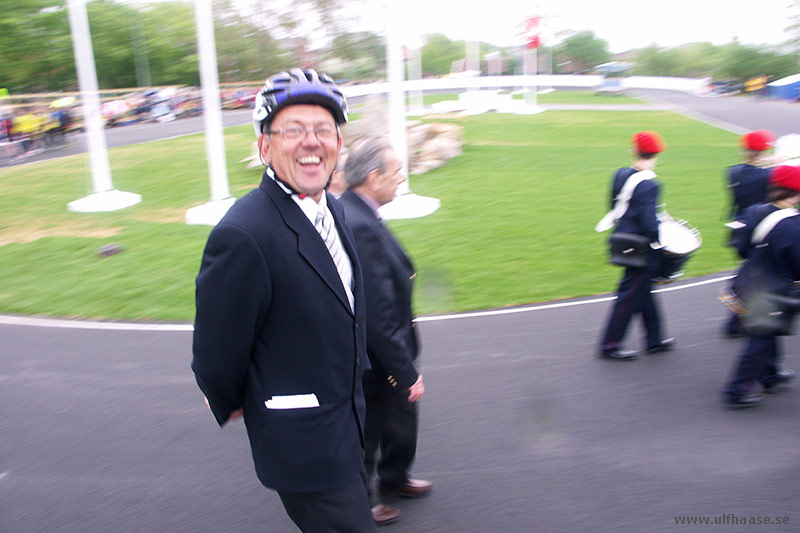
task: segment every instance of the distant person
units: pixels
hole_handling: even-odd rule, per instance
[[[660,251],[651,247],[649,243],[659,243],[659,221],[656,215],[656,207],[659,202],[660,187],[654,172],[658,155],[667,147],[658,132],[644,131],[634,134],[632,138],[634,161],[631,166],[618,169],[614,175],[611,191],[611,211],[598,226],[598,232],[605,221],[616,224],[612,238],[626,234],[640,237],[639,264],[626,267],[601,341],[600,356],[612,360],[631,360],[638,357],[637,351],[622,349],[622,343],[631,319],[637,315],[641,316],[645,327],[647,352],[654,353],[671,350],[675,339],[663,337],[661,315],[655,297],[651,291],[653,278],[657,273],[660,261]]]
[[[342,148],[340,155],[333,172],[330,183],[327,189],[328,192],[338,199],[347,188],[348,186],[344,176],[344,170],[348,154],[348,148]]]
[[[743,154],[744,162],[730,167],[726,169],[727,187],[731,193],[731,205],[728,217],[729,221],[726,225],[731,228],[729,241],[730,245],[736,248],[737,235],[744,229],[744,216],[745,210],[752,206],[765,202],[771,169],[766,167],[765,156],[773,146],[775,139],[774,135],[767,130],[757,130],[741,136],[740,144]],[[728,337],[737,337],[745,334],[737,314],[731,313],[723,328],[723,334]],[[749,248],[746,246],[740,253],[742,259]]]
[[[726,300],[732,308],[741,307],[740,312],[747,311],[743,318],[748,330],[748,341],[742,350],[728,382],[722,390],[724,405],[733,408],[743,408],[760,404],[763,399],[756,387],[759,382],[764,393],[772,393],[795,378],[795,371],[780,368],[781,352],[776,336],[789,334],[794,314],[798,309],[775,303],[775,296],[782,298],[797,298],[796,284],[800,279],[800,217],[796,207],[800,202],[800,167],[784,165],[774,169],[770,176],[769,202],[753,206],[747,210],[745,217],[749,233],[739,246],[749,247],[746,260],[736,277]]]
[[[310,70],[294,69],[271,76],[257,94],[253,114],[260,156],[267,167],[259,187],[237,201],[210,234],[196,282],[196,309],[192,370],[219,425],[243,416],[259,481],[278,492],[287,514],[303,532],[367,532],[376,529],[369,504],[363,458],[365,408],[361,377],[369,363],[366,353],[365,305],[362,276],[352,235],[344,223],[341,205],[324,192],[341,149],[340,125],[346,122],[348,114],[345,98],[329,76]]]
[[[346,223],[353,233],[363,271],[367,319],[367,351],[372,368],[364,373],[364,388],[367,406],[365,463],[370,484],[370,495],[376,522],[383,523],[399,514],[397,510],[380,503],[372,487],[372,477],[377,473],[379,494],[414,498],[429,494],[432,482],[410,478],[410,469],[416,454],[418,429],[418,402],[425,390],[422,376],[414,365],[420,348],[412,313],[412,289],[416,274],[411,260],[384,223],[378,209],[395,198],[399,185],[406,179],[402,172],[402,164],[387,141],[376,138],[367,138],[352,146],[345,166],[345,177],[349,187],[341,197]]]

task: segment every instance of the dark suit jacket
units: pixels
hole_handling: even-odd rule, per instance
[[[272,179],[265,175],[260,186],[238,201],[212,231],[208,239],[196,285],[196,311],[192,368],[220,426],[234,409],[242,406],[257,474],[263,485],[280,491],[305,492],[336,489],[358,476],[363,462],[363,436],[364,402],[361,380],[363,369],[367,366],[363,282],[352,237],[343,222],[341,206],[329,197],[328,202],[343,244],[353,263],[355,314],[351,311],[338,272],[322,239],[299,207]],[[320,406],[294,409],[268,409],[264,403],[274,396],[314,394]]]
[[[364,288],[367,318],[367,351],[372,367],[364,376],[364,387],[366,395],[387,393],[407,389],[416,382],[418,375],[413,363],[418,353],[418,340],[412,320],[412,296],[414,273],[413,264],[399,244],[373,210],[353,191],[347,189],[340,199],[345,212],[346,225],[352,230],[364,275]]]

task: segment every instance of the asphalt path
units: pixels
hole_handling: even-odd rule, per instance
[[[139,144],[181,136],[202,133],[205,129],[203,116],[179,119],[162,123],[150,122],[104,129],[105,141],[108,148]],[[87,152],[87,141],[85,132],[75,132],[68,135],[65,146],[46,150],[37,154],[13,159],[0,163],[1,166],[13,166],[79,154]],[[222,111],[223,128],[250,123],[252,110],[242,110]]]
[[[753,410],[731,411],[721,408],[718,392],[743,342],[717,336],[725,314],[715,295],[726,280],[715,276],[678,282],[659,295],[668,334],[678,338],[675,350],[625,363],[597,359],[594,354],[610,303],[609,295],[501,311],[419,319],[426,393],[422,401],[419,447],[414,475],[435,481],[434,493],[421,500],[393,500],[404,511],[400,521],[384,529],[393,532],[617,532],[730,531],[800,531],[798,390],[788,387]],[[22,326],[16,318],[0,317],[0,532],[194,531],[199,532],[295,532],[276,495],[258,485],[242,423],[219,429],[207,411],[190,372],[191,326],[85,324],[53,322]],[[797,367],[798,338],[782,338],[789,367]],[[637,323],[628,336],[630,348],[640,348],[644,334]],[[711,525],[680,525],[680,518],[705,518]],[[763,518],[787,523],[765,526]]]

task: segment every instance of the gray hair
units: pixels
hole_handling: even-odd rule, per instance
[[[376,137],[367,137],[359,141],[351,146],[345,164],[345,179],[349,186],[356,187],[362,184],[370,172],[376,169],[383,171],[386,163],[386,152],[391,146],[386,140]]]

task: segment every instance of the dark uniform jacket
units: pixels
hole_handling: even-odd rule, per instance
[[[352,190],[346,190],[341,197],[347,224],[353,233],[364,276],[364,288],[367,318],[367,351],[372,367],[364,376],[364,388],[367,395],[406,390],[416,382],[418,375],[414,365],[418,352],[418,340],[412,320],[412,296],[414,273],[413,264],[399,244],[370,206]]]
[[[619,220],[614,228],[614,232],[632,233],[649,237],[652,243],[658,241],[658,228],[659,222],[656,216],[656,209],[660,189],[659,184],[654,178],[643,181],[636,186],[631,197],[627,211]],[[621,191],[627,179],[639,171],[631,167],[625,167],[617,170],[613,181],[611,197],[611,209],[615,207],[615,200]]]
[[[740,219],[748,207],[765,202],[769,178],[770,169],[757,167],[746,163],[744,163],[727,168],[728,186],[732,194],[732,205],[730,219]]]
[[[752,207],[746,211],[747,228],[748,228],[747,242],[739,244],[737,248],[747,258],[737,275],[733,285],[734,292],[746,300],[750,295],[765,292],[786,296],[793,295],[793,282],[800,279],[800,215],[787,218],[779,221],[763,241],[754,245],[751,243],[752,233],[758,225],[765,217],[780,209],[776,206],[764,203]]]
[[[280,491],[303,492],[330,490],[343,486],[358,476],[363,463],[363,424],[365,407],[361,380],[363,369],[368,366],[362,276],[351,234],[344,224],[340,205],[328,196],[328,204],[353,268],[355,314],[351,310],[340,277],[321,236],[291,197],[265,174],[260,186],[238,201],[209,235],[196,285],[196,311],[192,368],[220,426],[234,409],[242,407],[257,474],[263,485]],[[314,395],[319,406],[288,409],[267,408],[266,402],[297,395]]]

